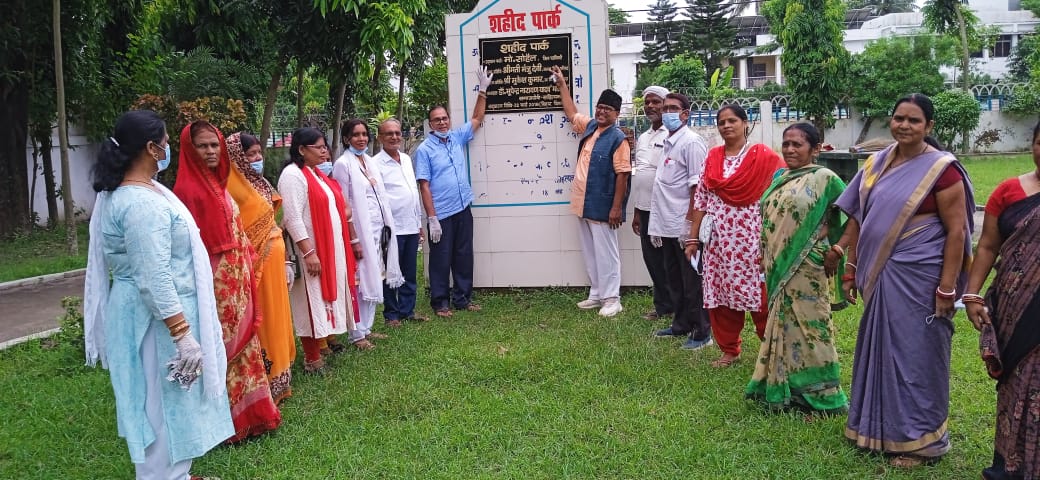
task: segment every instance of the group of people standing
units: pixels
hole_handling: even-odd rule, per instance
[[[655,338],[684,338],[684,349],[699,350],[718,343],[721,354],[711,365],[725,369],[741,359],[741,333],[749,313],[761,343],[746,395],[777,409],[795,408],[830,414],[849,413],[845,436],[861,449],[887,454],[893,466],[908,467],[934,462],[948,451],[949,375],[954,302],[960,295],[970,320],[982,333],[981,350],[990,374],[998,380],[998,417],[994,464],[982,473],[988,479],[1037,478],[1040,473],[1040,334],[1032,321],[1040,304],[1036,233],[1040,212],[1040,124],[1033,132],[1035,171],[1004,182],[990,198],[975,263],[971,263],[974,198],[966,170],[930,138],[935,113],[929,98],[915,93],[896,102],[890,125],[895,144],[870,157],[848,186],[831,171],[813,163],[821,148],[820,131],[803,122],[785,128],[780,156],[764,144],[750,144],[748,114],[736,104],[720,108],[716,118],[723,145],[708,149],[704,139],[687,127],[691,100],[657,85],[644,90],[644,108],[651,125],[632,148],[616,124],[622,101],[614,91],[604,90],[591,117],[578,113],[560,69],[551,69],[565,112],[580,140],[571,200],[591,287],[580,307],[610,318],[621,312],[618,230],[624,222],[629,197],[634,205],[632,224],[654,287],[654,309],[643,316],[650,321],[672,317]],[[370,350],[384,334],[372,331],[378,304],[389,327],[424,318],[416,313],[416,254],[426,216],[430,243],[430,307],[440,317],[481,309],[472,299],[473,253],[472,196],[462,149],[481,127],[490,75],[480,70],[478,98],[470,121],[453,130],[446,108],[429,111],[431,134],[417,149],[415,163],[401,150],[401,123],[388,119],[377,128],[382,149],[374,158],[367,153],[371,133],[363,120],[349,120],[342,129],[345,152],[334,163],[323,132],[309,127],[296,130],[275,189],[263,176],[262,150],[257,139],[243,132],[227,137],[207,122],[192,122],[181,131],[177,180],[172,192],[152,178],[170,164],[169,136],[161,119],[151,111],[124,113],[98,156],[93,178],[98,197],[91,226],[85,309],[88,362],[101,359],[111,372],[120,435],[126,439],[139,478],[189,479],[190,461],[221,442],[235,442],[279,427],[278,404],[290,395],[296,333],[304,349],[304,372],[322,372],[327,355],[349,347],[336,339],[343,333],[358,350]],[[865,305],[853,360],[851,396],[842,389],[830,304],[843,298],[854,303],[861,294]],[[289,298],[296,274],[293,257],[299,261],[307,313],[292,315]],[[994,265],[998,274],[985,298],[979,290]]]
[[[889,127],[895,143],[870,157],[847,186],[834,172],[814,163],[822,148],[821,133],[810,123],[794,123],[784,130],[780,156],[764,144],[750,144],[748,114],[736,104],[720,107],[715,121],[724,144],[708,150],[703,139],[687,128],[690,101],[657,85],[644,89],[644,111],[652,126],[637,139],[631,165],[621,159],[629,150],[617,144],[619,100],[609,89],[599,97],[594,120],[577,113],[559,69],[552,69],[567,114],[581,138],[577,171],[572,208],[577,216],[592,289],[579,308],[599,308],[604,317],[621,310],[607,307],[618,297],[615,279],[620,275],[616,236],[631,174],[632,230],[640,237],[643,258],[653,283],[653,309],[643,316],[650,321],[671,317],[671,325],[654,333],[657,338],[685,337],[682,348],[696,351],[717,342],[722,355],[711,364],[719,369],[733,365],[741,356],[741,332],[749,315],[761,342],[746,396],[775,409],[797,408],[813,413],[848,414],[845,436],[860,449],[885,454],[894,467],[910,467],[933,463],[949,451],[950,358],[955,299],[961,299],[973,324],[981,333],[981,351],[991,376],[998,380],[998,419],[993,464],[982,472],[986,479],[1040,479],[1040,330],[1033,321],[1040,310],[1040,267],[1036,227],[1040,217],[1040,124],[1033,131],[1033,155],[1037,170],[1003,182],[990,199],[976,258],[971,257],[975,204],[971,182],[963,166],[930,137],[936,112],[929,97],[914,93],[895,102]],[[851,395],[842,390],[831,305],[840,301],[856,302],[861,293],[864,304],[853,361]],[[981,286],[994,265],[998,271],[987,296],[980,296]],[[590,210],[593,181],[601,196]]]
[[[379,303],[388,328],[400,327],[403,320],[428,321],[416,312],[417,258],[423,217],[429,217],[431,306],[438,316],[452,316],[452,310],[480,311],[472,299],[472,193],[466,180],[462,149],[480,126],[489,76],[483,71],[480,95],[472,120],[454,131],[443,106],[430,111],[433,133],[418,150],[415,167],[402,147],[402,124],[393,118],[379,124],[380,153],[369,156],[370,130],[363,120],[351,119],[342,127],[344,153],[333,164],[325,134],[314,128],[297,128],[275,188],[263,175],[264,161],[260,141],[246,132],[225,137],[219,129],[205,121],[193,121],[180,132],[178,170],[172,191],[154,179],[173,160],[165,123],[156,113],[144,110],[125,112],[102,147],[93,170],[93,185],[98,194],[91,223],[84,310],[88,364],[101,360],[111,373],[120,436],[126,439],[138,479],[188,479],[191,461],[222,442],[234,443],[278,428],[282,420],[278,405],[290,396],[297,335],[304,350],[304,372],[317,373],[326,369],[325,356],[349,348],[337,338],[343,334],[358,351],[371,350],[386,334],[372,331]],[[300,265],[304,308],[293,315],[289,297],[297,275],[295,259]]]

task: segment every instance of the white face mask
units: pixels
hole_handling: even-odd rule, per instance
[[[259,174],[263,173],[264,164],[264,160],[259,160],[254,162],[250,162],[250,165],[254,171]]]

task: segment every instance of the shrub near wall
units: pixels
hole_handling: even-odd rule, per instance
[[[933,99],[935,110],[935,121],[934,134],[944,147],[950,150],[954,148],[954,141],[961,132],[973,132],[979,123],[981,114],[980,106],[974,95],[960,90],[946,90],[935,95]],[[967,139],[961,138],[961,143]]]

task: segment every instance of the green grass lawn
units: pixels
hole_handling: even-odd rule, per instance
[[[218,447],[196,462],[193,473],[235,479],[444,478],[647,478],[876,478],[931,479],[975,478],[991,457],[995,389],[977,356],[976,335],[961,315],[957,320],[959,332],[954,338],[950,427],[953,449],[939,465],[908,472],[891,470],[882,458],[860,453],[843,440],[844,415],[808,420],[797,413],[772,414],[742,396],[759,343],[750,328],[745,330],[745,357],[733,369],[715,370],[708,365],[719,353],[715,347],[694,354],[678,349],[679,341],[650,339],[654,326],[639,317],[651,304],[645,291],[624,295],[625,313],[609,320],[574,308],[584,291],[551,289],[479,295],[485,312],[457,314],[452,320],[405,325],[370,353],[349,352],[334,358],[328,376],[308,376],[295,369],[294,395],[283,404],[284,425],[276,432],[235,447]],[[106,371],[78,367],[81,358],[62,347],[44,350],[38,340],[0,353],[0,478],[131,478],[132,470],[124,442],[117,438],[113,396]],[[835,314],[844,385],[848,388],[859,308]]]
[[[992,456],[995,392],[978,357],[977,335],[961,313],[957,315],[952,360],[950,431],[953,449],[939,464],[910,471],[893,470],[879,457],[860,453],[843,439],[844,416],[808,418],[796,413],[772,414],[742,396],[759,342],[746,328],[744,358],[733,369],[715,370],[707,364],[720,354],[715,347],[694,354],[678,349],[679,341],[650,339],[649,333],[665,324],[650,324],[639,317],[650,308],[650,296],[642,290],[624,295],[625,313],[608,320],[573,307],[585,295],[583,290],[549,289],[479,294],[485,310],[423,324],[407,324],[369,353],[348,352],[334,358],[327,376],[305,376],[296,364],[293,396],[282,405],[283,426],[275,432],[240,445],[219,447],[196,462],[192,473],[235,479],[435,478],[612,479],[688,478],[811,479],[849,478],[936,479],[977,478]],[[44,349],[38,340],[0,352],[0,478],[84,479],[133,477],[125,443],[117,437],[113,395],[106,370],[85,368],[75,345]],[[1032,169],[1030,156],[988,157],[965,161],[983,200],[1001,179]],[[848,388],[860,307],[834,313],[844,386]]]
[[[992,192],[999,183],[1008,178],[1038,169],[1033,162],[1031,154],[1020,154],[1018,155],[1001,155],[966,157],[962,161],[969,174],[973,183],[976,204],[984,205]]]
[[[88,226],[86,222],[78,224],[78,233],[79,254],[75,256],[67,256],[65,249],[65,231],[63,225],[52,229],[36,229],[31,233],[20,235],[8,240],[0,241],[0,282],[9,281],[82,268],[86,267],[88,236]]]

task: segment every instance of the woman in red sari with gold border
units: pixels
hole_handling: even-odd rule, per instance
[[[237,206],[226,189],[231,167],[225,140],[220,131],[207,122],[195,121],[181,131],[179,165],[174,192],[186,206],[198,224],[201,237],[210,255],[218,315],[220,319],[228,362],[227,385],[235,434],[227,441],[234,442],[277,428],[281,422],[280,413],[273,400],[263,361],[257,332],[261,321],[261,312],[256,300],[256,285],[252,268],[256,254],[245,234]]]
[[[987,202],[982,233],[966,290],[962,298],[968,318],[982,334],[980,344],[989,375],[997,381],[997,413],[993,464],[983,471],[983,478],[991,480],[1040,479],[1040,136],[1040,123],[1033,130],[1032,151],[1036,170],[1006,180],[999,185]],[[996,274],[985,297],[978,294],[989,272],[995,266]]]

